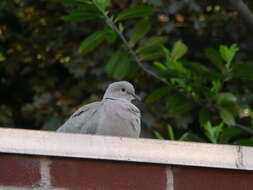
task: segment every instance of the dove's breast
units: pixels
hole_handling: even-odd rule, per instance
[[[103,105],[99,111],[99,120],[97,129],[96,134],[101,135],[118,136],[131,137],[135,137],[135,138],[140,136],[141,125],[140,122],[140,112],[138,108],[129,102],[124,100],[118,99],[110,99],[103,101]]]

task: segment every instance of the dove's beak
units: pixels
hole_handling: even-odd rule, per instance
[[[137,101],[141,102],[141,98],[138,96],[134,94],[130,93],[130,94],[133,98],[132,102],[133,101]]]

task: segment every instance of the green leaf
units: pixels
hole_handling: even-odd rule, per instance
[[[113,74],[113,77],[118,80],[121,80],[128,75],[130,69],[131,61],[130,63],[131,59],[128,57],[123,57],[123,59],[119,62],[118,63],[116,66],[115,70]]]
[[[158,100],[167,95],[168,95],[168,94],[172,89],[172,87],[164,86],[166,87],[163,87],[153,91],[150,95],[146,98],[145,103],[146,104],[152,103]]]
[[[169,61],[170,59],[171,52],[170,51],[168,48],[164,47],[163,50],[164,53],[166,58],[166,61]]]
[[[148,19],[149,18],[145,18],[141,19],[139,22],[138,21],[134,27],[132,37],[131,35],[130,41],[129,43],[131,47],[135,46],[136,42],[145,36],[149,31],[151,27],[151,25]]]
[[[185,133],[177,140],[182,141],[189,141],[202,142],[206,142],[204,140],[192,132],[187,132]]]
[[[199,112],[199,122],[201,127],[203,127],[207,122],[211,120],[211,115],[209,111],[205,108],[201,108]]]
[[[116,42],[114,41],[116,40],[118,36],[116,32],[112,30],[112,28],[108,26],[106,26],[105,29],[106,33],[107,31],[106,37],[106,41],[110,43]]]
[[[167,127],[168,135],[170,140],[175,140],[175,138],[172,126],[168,124]]]
[[[137,64],[135,62],[131,61],[129,66],[129,70],[127,75],[129,78],[133,78],[138,74],[138,70],[139,68]]]
[[[110,0],[95,0],[98,6],[103,10],[107,9],[105,8],[108,7],[109,3],[110,5]]]
[[[182,141],[189,141],[190,140],[189,137],[189,133],[187,132],[185,133],[177,140]]]
[[[110,2],[110,0],[95,0],[98,6],[103,10],[104,10],[109,6]]]
[[[161,70],[163,71],[167,71],[168,69],[165,65],[159,62],[156,61],[153,63],[154,65],[155,66]]]
[[[104,30],[102,31],[98,31],[92,34],[82,41],[79,49],[79,52],[84,54],[89,52],[91,51],[98,46],[105,40],[106,36],[106,32]]]
[[[221,81],[216,79],[217,80],[212,80],[212,89],[211,87],[210,91],[216,94],[217,93],[221,90],[222,86],[222,85]]]
[[[0,54],[0,62],[2,62],[6,60],[5,56],[1,53]]]
[[[154,131],[154,134],[157,139],[164,140],[164,138],[158,131]]]
[[[120,49],[114,53],[111,57],[106,66],[106,69],[107,73],[112,74],[113,74],[117,64],[120,60],[121,56],[124,56],[124,52]]]
[[[205,54],[210,62],[217,68],[221,71],[223,72],[225,69],[225,65],[224,67],[223,61],[221,56],[217,50],[213,48],[209,48],[205,49]]]
[[[216,104],[219,105],[224,105],[222,106],[226,105],[230,105],[236,103],[237,99],[238,98],[231,93],[220,93],[216,95]]]
[[[210,69],[204,65],[200,63],[196,62],[189,61],[187,60],[183,60],[184,66],[185,64],[190,71],[191,69],[191,71],[196,73],[196,75],[201,75],[199,74],[206,75],[208,73],[210,73]],[[171,62],[171,61],[172,60],[168,61]]]
[[[234,126],[235,124],[235,119],[233,114],[230,110],[225,107],[220,107],[219,110],[220,117],[222,118],[223,122],[230,126]]]
[[[121,32],[125,31],[123,30],[125,29],[123,24],[121,23],[119,23],[118,26],[119,31]]]
[[[234,142],[234,144],[238,145],[247,146],[253,146],[253,139],[249,138],[250,139],[241,139]]]
[[[128,54],[124,50],[120,49],[114,53],[106,66],[106,71],[116,79],[120,80],[134,72],[133,70],[137,69],[135,68],[136,64],[131,62],[131,59]]]
[[[253,66],[250,65],[246,63],[241,63],[237,64],[233,64],[233,71],[232,69],[233,73],[232,74],[234,78],[244,79],[253,80]]]
[[[234,120],[234,115],[235,117],[238,113],[237,102],[237,97],[235,96],[231,93],[220,93],[215,96],[216,105],[220,111],[220,114],[222,119],[226,124],[230,125],[234,125],[235,121]]]
[[[146,61],[149,60],[155,60],[162,57],[165,57],[165,55],[163,51],[162,52],[163,46],[158,46],[152,51],[144,51],[139,54],[140,58],[140,60],[143,60],[141,61],[146,60]]]
[[[243,134],[245,134],[245,130],[244,132],[242,129],[231,127],[223,129],[221,136],[221,142],[224,143],[229,143],[229,141],[233,138],[237,137]]]
[[[200,142],[204,142],[206,141],[194,133],[192,132],[187,132],[182,136],[181,136],[179,140],[183,139],[185,141],[191,141]]]
[[[186,69],[180,61],[176,61],[170,60],[172,61],[167,61],[166,64],[168,68],[174,71],[181,73],[185,73],[185,74],[189,72],[190,71]]]
[[[221,45],[219,48],[219,51],[222,57],[227,64],[226,63],[227,68],[230,68],[231,64],[232,61],[237,51],[239,51],[239,47],[238,49],[237,44],[233,44],[229,47],[225,45]]]
[[[162,47],[163,49],[163,45],[166,41],[167,40],[163,37],[158,36],[156,37],[152,37],[146,40],[142,41],[140,45],[137,49],[136,52],[139,53],[145,53],[155,51],[157,51],[157,48],[161,49]],[[164,51],[162,50],[164,55],[165,55]]]
[[[168,110],[171,114],[182,114],[188,112],[193,109],[194,105],[191,101],[187,100],[184,96],[178,94],[176,95],[169,96],[166,102],[166,106]]]
[[[186,80],[185,78],[171,78],[171,80],[170,80],[173,85],[177,85],[181,87],[186,88],[187,87]]]
[[[209,120],[204,126],[205,132],[205,134],[212,143],[218,143],[220,135],[223,129],[224,124],[222,123],[218,125],[213,127],[210,122]]]
[[[197,82],[200,84],[208,80],[218,80],[222,77],[221,76],[220,72],[215,71],[211,69],[202,63],[194,62],[183,59],[179,61],[182,62],[183,62],[183,66],[189,70],[190,70],[192,75],[191,78],[195,77],[195,81],[197,78],[201,80],[196,81]]]
[[[98,19],[99,17],[100,16],[96,13],[86,12],[84,12],[80,10],[72,12],[68,15],[64,16],[62,16],[62,19],[65,21],[69,21],[80,22],[89,20]]]
[[[138,6],[131,8],[126,9],[119,13],[115,20],[115,22],[123,20],[135,18],[149,16],[153,14],[156,10],[155,8],[148,6],[142,5],[144,6]]]
[[[101,14],[94,5],[86,3],[85,5],[84,5],[80,8],[72,9],[68,10],[68,15],[62,17],[63,20],[68,21],[74,21],[78,22],[83,21],[96,19],[100,18]]]
[[[182,57],[183,56],[184,56],[188,49],[188,47],[181,41],[177,41],[173,46],[171,54],[171,60],[176,61]]]
[[[167,56],[164,50],[165,47],[162,45],[165,43],[166,39],[163,37],[152,37],[148,39],[143,41],[137,49],[136,51],[139,55],[141,60],[152,60]]]

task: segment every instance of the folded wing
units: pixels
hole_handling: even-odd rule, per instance
[[[57,132],[76,133],[82,133],[91,134],[95,134],[97,126],[97,116],[100,106],[101,108],[102,103],[100,102],[95,102],[86,105],[80,108],[72,114],[70,118],[59,128],[58,127]]]

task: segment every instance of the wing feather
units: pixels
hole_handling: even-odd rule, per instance
[[[78,133],[81,133],[94,134],[96,130],[97,124],[96,115],[101,105],[101,102],[93,102],[95,103],[88,104],[80,108],[72,114],[68,120],[60,127],[57,130],[57,132]]]

